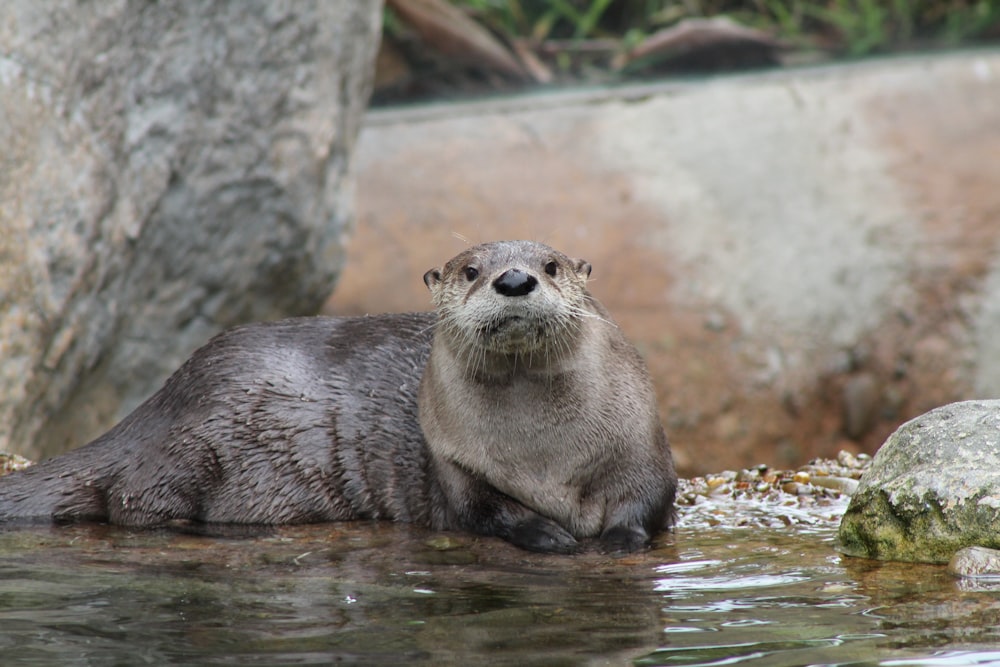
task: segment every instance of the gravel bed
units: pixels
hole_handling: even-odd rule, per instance
[[[759,527],[763,528],[836,526],[847,507],[850,495],[856,490],[860,478],[871,462],[871,457],[865,454],[855,455],[843,450],[835,459],[815,459],[795,470],[777,470],[765,465],[737,471],[728,470],[720,473],[679,481],[677,504],[679,517],[678,529]]]

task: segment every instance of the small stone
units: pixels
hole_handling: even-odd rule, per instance
[[[710,487],[709,495],[714,496],[724,496],[730,494],[732,491],[732,486],[729,484],[724,482],[711,488]]]
[[[948,563],[948,572],[959,577],[1000,577],[1000,550],[976,546],[972,546],[958,550]]]
[[[33,462],[21,456],[10,453],[0,452],[0,475],[24,469],[33,465]]]
[[[707,487],[710,492],[721,485],[725,484],[727,480],[721,476],[714,476],[706,479]]]
[[[860,464],[858,460],[852,453],[842,449],[837,456],[837,460],[840,465],[849,468],[858,468]]]
[[[814,478],[812,482],[814,485],[841,492],[846,495],[853,495],[860,483],[857,480],[849,478],[832,476]]]

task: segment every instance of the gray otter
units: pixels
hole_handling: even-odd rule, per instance
[[[76,450],[0,479],[0,520],[106,521],[141,528],[181,521],[257,524],[299,523],[357,519],[387,519],[498,536],[529,550],[569,553],[579,549],[581,539],[597,537],[607,551],[634,551],[673,524],[676,477],[645,365],[600,304],[585,289],[591,266],[535,242],[513,241],[474,246],[424,276],[438,312],[347,318],[302,318],[240,326],[217,335],[178,369],[158,392],[105,434]]]

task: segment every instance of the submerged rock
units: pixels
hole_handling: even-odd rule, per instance
[[[948,571],[953,575],[966,578],[987,577],[1000,577],[1000,550],[977,547],[966,547],[955,553],[948,565]]]
[[[840,550],[848,555],[885,560],[947,563],[960,548],[971,546],[1000,547],[1000,400],[955,403],[931,411],[902,425],[879,450],[849,505],[839,528]]]

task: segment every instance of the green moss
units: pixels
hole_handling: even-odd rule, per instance
[[[927,494],[921,497],[909,496],[896,492],[897,502],[893,504],[884,490],[868,489],[854,496],[841,522],[838,535],[838,548],[847,555],[873,559],[911,562],[946,563],[958,549],[968,546],[982,546],[1000,549],[1000,510],[978,502],[980,496],[969,499],[960,505],[947,509],[942,508],[938,499]]]

